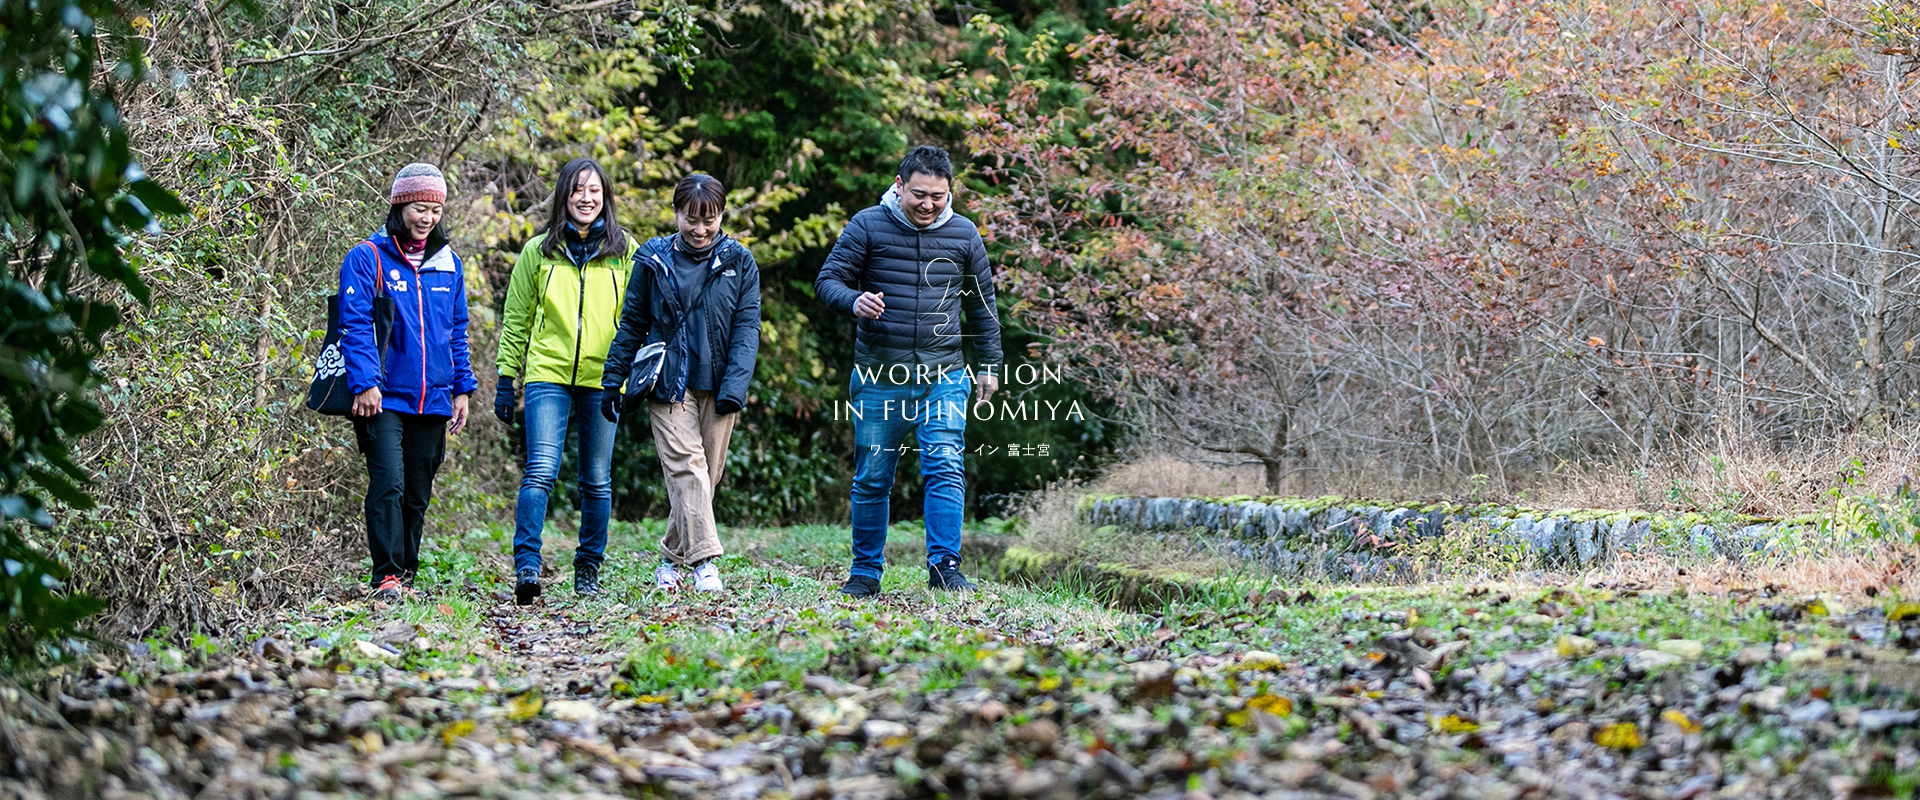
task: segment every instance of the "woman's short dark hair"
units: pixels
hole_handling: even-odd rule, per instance
[[[549,216],[543,231],[546,237],[539,250],[545,258],[557,258],[564,243],[564,226],[570,224],[571,219],[567,211],[568,199],[587,174],[598,176],[603,188],[603,204],[599,219],[605,223],[600,253],[625,255],[627,241],[625,233],[617,222],[614,188],[604,169],[594,159],[580,158],[568,162],[562,167],[556,180]]]
[[[718,215],[724,211],[726,203],[725,189],[721,182],[712,176],[704,173],[695,173],[687,176],[676,184],[673,194],[672,203],[674,210],[683,214],[706,215]]]
[[[953,177],[950,157],[944,149],[935,146],[921,145],[912,149],[901,162],[897,174],[902,183],[909,180],[913,174],[922,174],[947,180],[951,188]]]

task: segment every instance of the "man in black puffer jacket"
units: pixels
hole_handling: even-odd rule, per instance
[[[915,433],[925,485],[924,511],[930,588],[956,590],[976,588],[959,569],[960,530],[965,501],[964,426],[976,370],[981,401],[997,391],[1003,358],[993,284],[984,244],[974,224],[952,211],[952,165],[944,149],[924,146],[914,148],[901,163],[895,183],[877,205],[856,213],[837,241],[815,282],[816,297],[829,307],[856,318],[855,368],[851,384],[856,452],[852,497],[853,564],[842,593],[861,598],[878,592],[895,470],[906,433]],[[971,342],[977,362],[971,371],[965,361],[965,344]]]

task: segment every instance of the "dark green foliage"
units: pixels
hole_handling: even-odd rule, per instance
[[[979,20],[997,20],[988,30],[974,30],[946,7],[917,18],[907,7],[862,6],[843,23],[854,35],[786,10],[733,18],[727,31],[711,36],[687,86],[663,82],[634,96],[665,119],[691,118],[711,148],[690,160],[735,187],[786,179],[808,189],[773,215],[775,230],[817,213],[851,213],[875,203],[891,182],[897,162],[912,144],[945,145],[964,169],[968,105],[1003,89],[1007,78],[1048,81],[1047,102],[1066,107],[1080,100],[1065,45],[1083,40],[1108,22],[1104,3],[1079,13],[1015,4],[988,4]],[[803,362],[762,354],[754,394],[768,404],[751,408],[730,454],[727,487],[716,499],[722,519],[785,521],[837,519],[847,508],[846,487],[853,463],[851,422],[834,420],[830,407],[846,399],[853,347],[853,321],[816,303],[811,282],[831,245],[830,240],[777,263],[762,262],[764,303],[769,317],[804,315],[799,330],[825,366],[824,374],[805,375]],[[977,518],[1003,512],[1003,499],[1056,481],[1083,477],[1104,462],[1117,438],[1064,370],[1065,383],[1009,387],[994,403],[1025,404],[1029,419],[976,421],[968,429],[970,509]],[[644,424],[617,443],[616,500],[625,513],[664,513],[666,501]],[[1023,361],[1046,337],[1023,329],[1002,286],[1003,342],[1010,361]],[[918,517],[922,480],[913,458],[906,458],[898,476],[893,507],[897,518]],[[1000,42],[1035,61],[1011,75]],[[1000,190],[974,174],[963,179],[972,198]],[[1049,445],[1047,457],[1008,455],[1012,445]],[[1073,400],[1081,400],[1085,421],[1064,419]],[[796,166],[791,157],[807,145],[820,152]],[[983,444],[998,452],[975,452]]]
[[[51,526],[42,495],[76,508],[89,508],[88,474],[72,457],[69,441],[101,427],[104,414],[84,394],[98,380],[92,369],[104,335],[121,321],[116,305],[87,296],[119,286],[144,303],[149,292],[123,253],[127,233],[155,227],[155,215],[184,212],[177,198],[145,177],[133,159],[115,102],[113,85],[139,77],[142,60],[135,37],[114,36],[127,49],[115,54],[119,68],[109,81],[96,80],[95,67],[102,61],[95,21],[116,19],[120,7],[105,0],[0,0],[0,169],[0,239],[7,247],[0,278],[0,389],[6,414],[0,435],[0,606],[8,649],[65,635],[99,606],[92,598],[60,594],[67,572],[33,546],[28,526]]]

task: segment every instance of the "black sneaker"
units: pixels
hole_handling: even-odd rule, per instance
[[[585,597],[596,596],[602,594],[602,589],[598,581],[598,566],[592,566],[577,564],[574,567],[573,583],[576,594]]]
[[[541,595],[542,589],[539,579],[540,572],[538,568],[528,568],[519,570],[516,576],[516,583],[514,593],[517,605],[531,605],[535,599]]]
[[[880,592],[880,582],[875,578],[864,576],[851,576],[839,591],[844,595],[855,598],[864,598],[876,595]]]
[[[929,567],[928,588],[951,591],[975,591],[978,587],[967,578],[959,569],[960,563],[956,558],[948,557],[941,562]]]

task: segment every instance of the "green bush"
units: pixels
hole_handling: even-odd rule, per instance
[[[115,97],[118,83],[139,79],[143,62],[137,39],[114,34],[116,73],[101,81],[94,72],[103,59],[95,21],[118,17],[118,5],[104,0],[0,0],[0,238],[7,250],[0,280],[0,399],[4,399],[4,427],[0,427],[0,608],[8,654],[18,656],[38,641],[56,658],[62,651],[50,642],[71,634],[100,604],[91,598],[62,592],[67,571],[46,553],[35,532],[53,524],[42,494],[73,508],[91,508],[88,473],[73,458],[69,440],[100,428],[105,416],[85,394],[98,382],[93,361],[121,317],[113,302],[93,298],[120,287],[144,303],[149,292],[123,253],[129,233],[156,227],[155,215],[185,211],[175,197],[146,177],[130,151]]]

